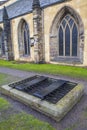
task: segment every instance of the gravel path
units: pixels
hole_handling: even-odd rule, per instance
[[[13,76],[18,76],[16,77],[24,78],[29,77],[34,75],[34,73],[32,72],[27,72],[14,69],[7,68],[3,67],[0,67],[0,73],[9,74]]]
[[[62,76],[55,76],[47,74],[40,74],[40,72],[39,75],[50,76],[52,78],[62,79],[72,81],[74,82],[81,83],[83,84],[85,89],[85,93],[84,95],[78,104],[76,104],[72,110],[58,123],[51,119],[52,118],[47,117],[44,115],[30,108],[25,105],[24,106],[21,102],[20,104],[19,102],[12,99],[6,96],[4,96],[5,98],[9,100],[14,107],[15,109],[26,111],[28,113],[33,115],[40,120],[45,121],[49,123],[55,128],[57,129],[55,130],[87,130],[87,81],[79,80],[81,79],[76,79],[68,77]],[[23,71],[12,69],[1,67],[0,68],[0,73],[9,74],[13,76],[18,76],[16,77],[24,78],[32,76],[36,74],[38,74],[38,73],[30,72]]]

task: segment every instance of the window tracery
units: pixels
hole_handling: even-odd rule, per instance
[[[58,43],[59,47],[58,45],[59,51],[59,56],[77,56],[78,54],[78,28],[76,23],[72,16],[70,16],[69,14],[65,16],[62,20],[59,27],[58,31],[59,45]]]

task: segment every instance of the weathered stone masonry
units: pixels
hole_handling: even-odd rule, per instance
[[[45,62],[61,64],[81,65],[87,65],[87,43],[86,45],[87,39],[87,20],[86,16],[87,8],[87,1],[85,0],[66,0],[17,0],[19,1],[15,0],[12,2],[7,2],[1,5],[0,8],[0,28],[5,31],[4,32],[4,36],[5,54],[6,60],[13,60],[11,59],[18,60],[22,61],[21,60],[30,62],[41,63]],[[69,40],[64,41],[64,35],[63,39],[64,43],[62,48],[67,48],[67,51],[69,48],[70,54],[68,55],[67,56],[64,49],[62,57],[58,52],[63,49],[58,49],[60,45],[59,38],[59,28],[62,22],[66,15],[70,16],[74,21],[75,25],[76,24],[78,36],[77,39],[79,40],[76,42],[77,48],[77,55],[72,56],[72,49],[74,46],[72,47],[72,42],[73,44],[72,37],[72,33],[70,33],[70,42],[71,43],[65,42]],[[20,52],[24,52],[28,50],[24,38],[27,39],[24,33],[22,33],[21,32],[23,28],[22,21],[25,21],[27,28],[28,26],[29,34],[29,48],[30,52],[29,55],[23,54],[25,55],[20,55]],[[71,30],[70,25],[68,22],[69,31],[73,31]],[[21,46],[19,51],[19,45],[21,45],[23,45],[21,50]],[[0,52],[4,52],[1,49],[3,48],[0,48]],[[62,30],[67,32],[67,30],[63,28],[64,29]],[[0,58],[3,58],[2,54],[1,56],[0,54]],[[68,45],[70,44],[70,47],[64,45]],[[3,11],[3,6],[5,6],[4,10]],[[20,33],[20,37],[18,36],[19,32]],[[23,48],[24,45],[24,50]]]
[[[6,60],[13,60],[13,55],[12,48],[11,35],[11,27],[10,20],[8,16],[6,8],[4,6],[3,15],[3,19],[4,33],[4,40],[5,50]]]
[[[43,38],[42,25],[42,9],[41,9],[39,0],[33,0],[33,20],[34,34],[34,41],[35,39],[34,44],[34,53],[35,63],[40,63],[44,62],[43,51],[43,40],[42,36]]]

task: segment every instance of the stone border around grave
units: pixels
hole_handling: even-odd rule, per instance
[[[60,121],[71,109],[80,99],[84,93],[84,89],[83,85],[79,84],[74,88],[59,101],[55,104],[50,103],[46,101],[40,99],[36,97],[30,95],[24,92],[19,91],[10,87],[7,85],[1,86],[0,89],[1,93],[11,97],[11,98],[16,99],[21,102],[31,107],[36,110],[41,112],[57,121]]]

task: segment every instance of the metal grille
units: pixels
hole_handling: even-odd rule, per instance
[[[70,82],[69,81],[61,80],[54,79],[42,76],[34,76],[23,80],[9,85],[9,86],[18,90],[21,91],[25,92],[29,94],[37,97],[41,99],[41,100],[45,100],[49,102],[54,104],[56,103],[62,98],[71,90],[78,84]]]
[[[48,95],[46,96],[45,100],[46,100],[54,104],[56,103],[61,99],[70,91],[77,85],[76,83],[72,83],[67,81],[67,82],[60,87],[59,88]]]

